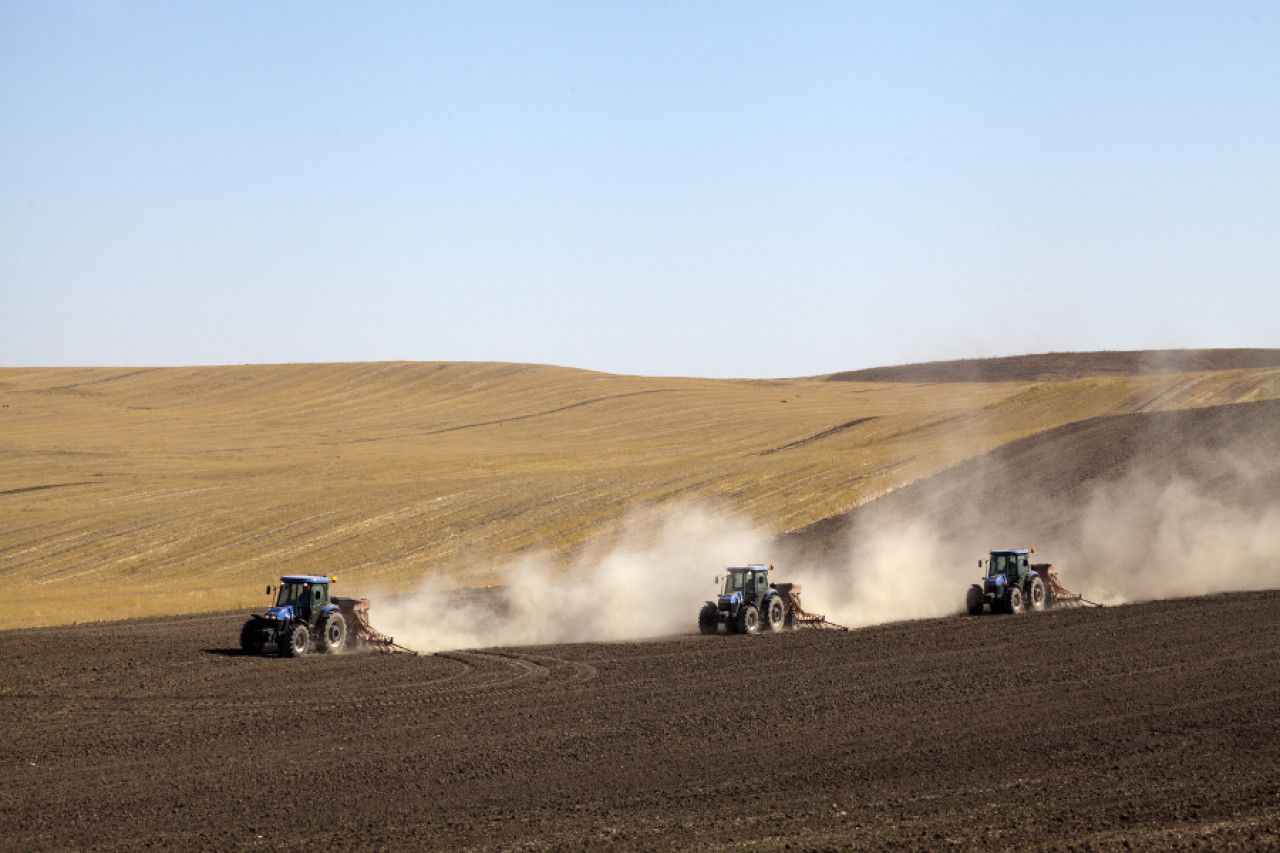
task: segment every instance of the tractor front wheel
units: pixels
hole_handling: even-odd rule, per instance
[[[346,645],[348,629],[344,617],[338,612],[333,612],[326,617],[322,630],[322,651],[332,654],[340,653]]]
[[[740,610],[737,622],[738,633],[745,634],[756,634],[759,630],[760,619],[758,609],[753,605],[746,605]]]
[[[305,624],[298,623],[284,633],[280,647],[280,654],[286,657],[299,657],[305,655],[309,648],[310,642],[310,630]]]
[[[698,621],[700,632],[705,635],[715,634],[717,632],[718,624],[717,608],[713,605],[707,604],[700,610]]]
[[[968,614],[973,616],[982,615],[984,604],[984,596],[982,590],[976,586],[971,586],[968,590],[966,597],[966,605]]]
[[[263,646],[262,634],[258,619],[252,618],[245,623],[240,634],[240,646],[244,654],[257,655],[261,653]]]
[[[1019,614],[1023,612],[1024,608],[1024,600],[1021,590],[1016,586],[1009,589],[1006,605],[1007,612],[1011,614]]]
[[[781,631],[784,627],[786,614],[786,609],[780,596],[775,596],[770,601],[767,608],[766,626],[770,631],[777,632]]]
[[[1032,611],[1041,611],[1045,609],[1047,601],[1046,588],[1043,580],[1039,577],[1032,577],[1029,587],[1028,604],[1028,609]]]

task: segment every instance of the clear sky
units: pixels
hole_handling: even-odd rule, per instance
[[[165,364],[416,359],[536,361],[634,373],[727,376],[801,375],[913,360],[1069,349],[1280,345],[1280,3],[508,3],[0,3],[0,365]]]

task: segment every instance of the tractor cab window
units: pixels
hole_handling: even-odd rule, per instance
[[[725,578],[723,594],[730,594],[743,591],[749,572],[728,572]]]
[[[283,606],[295,604],[303,593],[304,585],[299,583],[282,583],[279,588],[278,594],[276,602],[276,606]]]
[[[992,578],[1002,574],[1010,575],[1014,574],[1014,567],[1016,558],[1011,555],[1001,554],[993,554],[990,558],[987,577]]]
[[[313,587],[313,606],[322,606],[327,604],[327,588],[322,585]]]

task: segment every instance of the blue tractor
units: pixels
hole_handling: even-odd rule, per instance
[[[702,634],[714,634],[723,623],[729,633],[754,634],[762,629],[777,631],[796,626],[798,606],[798,588],[791,584],[771,584],[768,576],[772,566],[762,564],[728,567],[717,600],[706,602],[699,614],[699,628]]]
[[[969,587],[966,598],[967,611],[971,615],[980,615],[986,607],[993,613],[1019,614],[1027,610],[1040,611],[1053,606],[1059,586],[1049,564],[1030,564],[1029,559],[1034,549],[1021,548],[993,549],[985,563],[985,575],[980,582]],[[984,567],[984,560],[978,560],[979,569]]]
[[[273,645],[279,655],[287,657],[301,656],[313,649],[330,653],[340,652],[356,640],[356,633],[349,621],[357,615],[352,610],[355,600],[331,598],[330,587],[336,578],[305,575],[286,575],[281,578],[274,604],[263,613],[251,616],[241,629],[240,646],[246,654],[261,654],[266,646]],[[268,585],[266,594],[271,595],[274,589]]]

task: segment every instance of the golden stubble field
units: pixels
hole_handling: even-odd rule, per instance
[[[504,558],[538,548],[564,556],[591,540],[615,535],[628,510],[682,500],[705,500],[778,533],[806,525],[1008,441],[1091,416],[1280,398],[1280,368],[1026,382],[932,383],[677,379],[611,375],[557,367],[488,363],[377,363],[176,368],[0,369],[0,576],[11,605],[0,612],[0,629],[220,609],[260,604],[262,587],[284,571],[337,574],[344,590],[408,588],[430,575],[465,584],[493,583]]]

